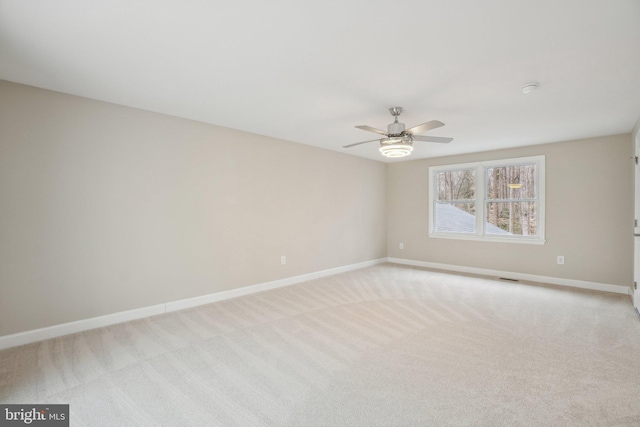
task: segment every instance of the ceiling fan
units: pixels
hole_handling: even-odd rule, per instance
[[[409,155],[413,149],[413,141],[444,143],[449,143],[453,138],[428,136],[422,136],[418,134],[440,127],[444,126],[444,123],[434,120],[421,124],[405,130],[405,124],[398,122],[398,117],[403,111],[402,107],[393,107],[389,109],[391,115],[395,118],[394,122],[388,125],[387,132],[366,125],[354,126],[357,128],[379,134],[384,136],[384,138],[365,141],[343,146],[343,148],[348,148],[362,144],[376,141],[380,142],[380,151],[384,156],[392,158],[403,157]]]

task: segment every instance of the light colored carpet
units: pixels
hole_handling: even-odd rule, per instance
[[[120,425],[229,426],[530,426],[587,425],[640,426],[640,322],[627,296],[555,287],[518,284],[385,264],[271,291],[32,344],[0,352],[0,401],[7,403],[70,403],[72,426]]]

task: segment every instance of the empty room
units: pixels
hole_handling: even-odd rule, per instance
[[[364,2],[212,1],[0,0],[0,425],[151,426],[640,426],[640,313],[640,165],[640,4],[637,0],[445,1]]]

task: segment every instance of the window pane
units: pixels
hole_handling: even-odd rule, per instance
[[[434,204],[435,210],[434,214],[435,222],[435,232],[462,233],[475,233],[475,203],[455,203],[437,202]]]
[[[486,234],[494,234],[527,236],[533,236],[537,235],[536,202],[489,202],[487,205],[487,213]]]
[[[487,193],[487,199],[491,200],[496,199],[532,199],[536,198],[536,164],[530,164],[528,165],[512,166],[488,168],[487,171],[488,184]]]
[[[437,172],[436,176],[437,194],[437,200],[443,201],[464,200],[471,200],[475,199],[475,169],[466,169],[468,170],[450,171]]]

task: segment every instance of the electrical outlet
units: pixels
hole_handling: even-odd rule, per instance
[[[281,265],[285,265],[286,263],[286,256],[281,256]]]
[[[399,249],[402,249],[400,250],[404,249],[404,244],[403,243],[399,243]]]
[[[557,256],[557,264],[562,265],[564,264],[564,256]]]

